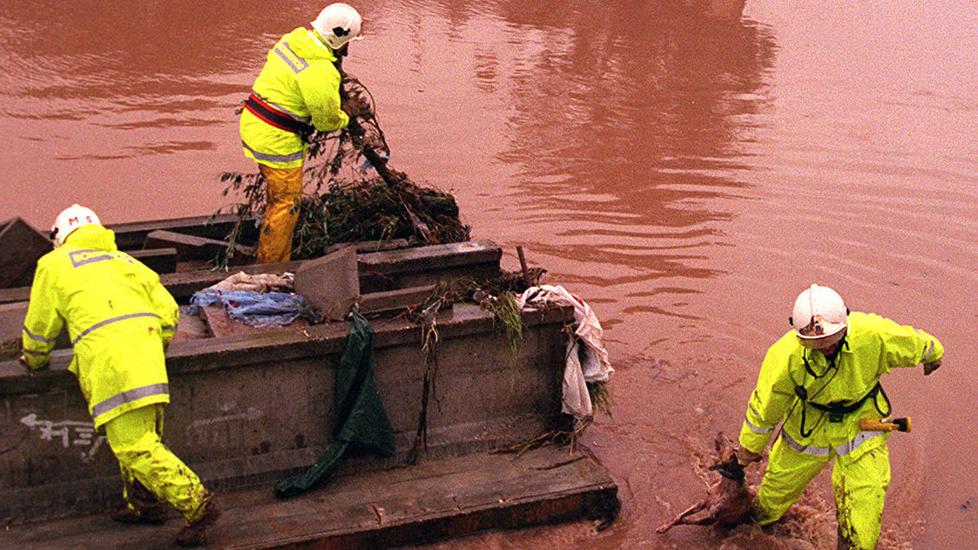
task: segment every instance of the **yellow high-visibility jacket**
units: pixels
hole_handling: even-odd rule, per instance
[[[168,381],[165,365],[164,348],[172,339],[178,318],[178,307],[172,296],[162,285],[157,274],[125,253],[118,251],[113,232],[99,225],[88,225],[75,230],[62,245],[38,260],[27,313],[22,333],[23,353],[30,369],[39,369],[47,365],[55,340],[65,324],[73,347],[73,357],[69,370],[76,375],[96,428],[129,410],[152,404],[169,402]]]
[[[783,436],[787,444],[803,454],[826,457],[833,451],[843,460],[855,460],[864,453],[885,443],[887,434],[875,431],[860,431],[859,418],[882,418],[881,411],[889,413],[883,394],[865,400],[859,409],[844,415],[841,422],[830,422],[830,414],[817,409],[809,403],[828,405],[833,403],[854,404],[871,392],[884,374],[897,367],[913,367],[921,363],[937,361],[943,357],[944,349],[938,339],[921,330],[895,322],[875,314],[853,312],[848,315],[849,327],[843,346],[836,356],[836,367],[832,369],[824,354],[802,347],[791,330],[770,347],[762,364],[756,386],[749,400],[745,419],[740,432],[740,443],[743,448],[758,453],[764,449],[779,422],[783,422]],[[808,404],[804,403],[796,391],[796,385],[805,388]],[[806,369],[806,359],[813,374]],[[803,409],[805,425],[802,433]]]
[[[278,110],[321,131],[333,131],[347,126],[349,118],[341,108],[340,91],[341,76],[334,64],[337,60],[332,50],[311,30],[300,27],[283,36],[268,53],[266,62],[253,86],[253,93]],[[244,154],[259,163],[278,168],[294,168],[302,165],[306,145],[299,135],[270,125],[243,108],[240,120],[240,133]]]

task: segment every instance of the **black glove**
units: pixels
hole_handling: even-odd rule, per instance
[[[370,104],[359,95],[352,95],[345,99],[341,107],[344,112],[351,118],[363,117],[371,114],[371,109]]]
[[[746,466],[750,464],[761,460],[762,456],[760,453],[755,453],[742,447],[739,447],[734,451],[738,461],[741,466]]]

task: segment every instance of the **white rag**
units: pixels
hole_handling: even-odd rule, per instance
[[[570,338],[567,347],[563,387],[562,412],[573,415],[577,419],[593,416],[593,407],[586,386],[586,382],[607,382],[614,371],[603,343],[603,330],[597,317],[589,306],[583,299],[568,292],[564,287],[557,285],[541,285],[527,289],[517,297],[517,302],[522,309],[552,304],[573,306],[576,326],[575,338]],[[583,365],[579,358],[579,342],[583,342],[585,347]]]
[[[211,289],[225,291],[250,291],[264,293],[272,291],[292,292],[294,284],[294,274],[286,272],[281,275],[269,273],[249,274],[240,271],[209,287]]]

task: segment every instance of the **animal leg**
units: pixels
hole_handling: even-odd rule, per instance
[[[688,508],[675,517],[672,521],[662,525],[656,529],[656,533],[664,533],[674,526],[689,523],[689,522],[685,520],[686,516],[693,514],[703,509],[706,505],[706,501],[704,500],[693,505]]]

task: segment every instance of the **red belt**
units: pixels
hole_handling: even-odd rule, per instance
[[[253,93],[251,93],[244,103],[244,107],[254,115],[271,126],[290,132],[297,134],[302,137],[308,136],[315,130],[313,126],[293,118],[287,114],[277,109],[263,100]]]

